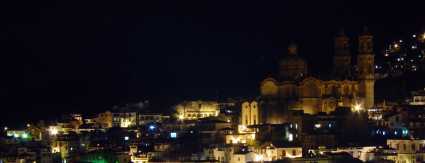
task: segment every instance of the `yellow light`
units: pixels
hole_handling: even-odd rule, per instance
[[[131,122],[129,118],[123,118],[125,119],[121,119],[120,127],[121,126],[123,128],[128,128],[131,124]]]
[[[179,120],[184,120],[184,115],[182,114],[181,113],[178,117]]]
[[[256,154],[254,160],[256,162],[258,162],[263,161],[264,157],[264,156],[260,154]]]
[[[232,144],[237,144],[241,141],[239,136],[233,136],[235,137],[231,137],[231,140]]]
[[[53,147],[52,149],[52,153],[56,153],[60,152],[60,148],[58,147]]]
[[[50,126],[49,129],[49,134],[54,136],[55,135],[59,134],[58,133],[58,129],[56,127]]]
[[[240,133],[244,133],[247,129],[248,128],[244,125],[238,125],[238,132]]]
[[[357,103],[355,105],[354,103],[353,110],[353,111],[358,112],[362,111],[363,110],[364,110],[363,106],[361,105],[363,104]]]
[[[397,48],[400,46],[398,44],[394,44],[394,47]]]

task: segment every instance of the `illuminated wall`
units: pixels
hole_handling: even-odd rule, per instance
[[[112,113],[108,111],[107,111],[103,113],[99,113],[95,120],[97,124],[103,128],[111,128],[112,126],[113,120],[112,120],[113,118]]]
[[[270,161],[281,160],[285,158],[301,158],[302,156],[302,147],[276,147],[272,144],[267,146],[266,146],[261,149],[261,154],[263,157],[263,161]]]
[[[259,112],[258,103],[255,101],[250,102],[246,101],[241,104],[240,124],[246,126],[259,124]]]
[[[112,113],[112,125],[116,127],[120,127],[124,128],[133,127],[137,125],[137,121],[136,123],[137,117],[137,113],[135,112],[127,112],[125,113]]]
[[[359,36],[359,48],[357,58],[357,65],[358,71],[357,76],[351,75],[347,72],[353,71],[353,65],[351,65],[351,60],[354,56],[351,56],[348,41],[348,37],[342,32],[335,38],[335,51],[334,64],[335,72],[329,79],[323,80],[308,75],[306,70],[308,66],[302,58],[297,56],[297,50],[296,46],[292,45],[288,48],[289,50],[288,55],[283,58],[280,62],[279,69],[279,78],[268,77],[261,82],[260,87],[261,96],[268,100],[275,100],[285,105],[290,109],[302,109],[305,113],[312,114],[316,114],[319,112],[324,112],[328,113],[334,111],[336,107],[351,107],[356,101],[362,100],[364,109],[371,109],[374,105],[374,68],[373,37],[370,33],[366,32]]]
[[[199,118],[203,118],[213,116],[218,116],[219,112],[220,111],[218,102],[212,101],[185,101],[175,106],[175,111],[176,109],[178,119],[183,120],[194,120]]]
[[[387,141],[387,145],[392,148],[396,149],[397,153],[396,162],[400,162],[413,163],[423,161],[425,161],[424,152],[423,154],[422,150],[425,146],[425,140],[421,139],[410,140],[408,139],[388,139]]]
[[[255,142],[255,133],[245,133],[241,134],[236,134],[226,135],[225,138],[226,144],[246,144],[253,143],[254,140]]]

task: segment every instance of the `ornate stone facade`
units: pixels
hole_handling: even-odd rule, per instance
[[[306,113],[311,114],[316,114],[320,112],[324,112],[328,113],[333,111],[338,107],[352,107],[355,105],[362,105],[362,107],[367,109],[373,107],[374,103],[374,58],[372,40],[373,36],[366,31],[359,37],[359,53],[357,57],[357,64],[358,72],[353,71],[355,66],[351,64],[352,57],[350,54],[348,37],[342,32],[337,35],[335,39],[335,43],[334,70],[330,79],[320,79],[308,74],[306,61],[298,56],[296,46],[291,44],[288,50],[289,55],[280,61],[279,76],[275,78],[269,77],[263,80],[260,85],[260,93],[263,100],[261,108],[266,109],[273,105],[280,107],[272,109],[295,110],[302,110]],[[263,106],[264,104],[269,106]]]
[[[175,106],[175,109],[177,113],[177,117],[181,120],[196,120],[196,119],[208,117],[213,116],[218,116],[219,112],[220,112],[219,103],[215,101],[185,101]]]

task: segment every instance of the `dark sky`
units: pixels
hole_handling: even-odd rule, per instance
[[[420,4],[410,1],[389,2],[347,1],[328,0],[324,1],[187,1],[112,1],[44,1],[0,1],[1,22],[0,27],[0,63],[1,67],[0,88],[2,121],[25,121],[28,117],[40,119],[63,112],[79,111],[92,112],[104,110],[114,105],[148,99],[154,106],[165,108],[169,105],[184,99],[211,99],[231,97],[257,96],[259,83],[266,75],[275,72],[277,59],[285,54],[288,42],[294,41],[299,44],[301,56],[306,58],[314,71],[319,72],[331,67],[332,45],[332,37],[342,26],[352,38],[359,33],[364,25],[368,25],[371,31],[375,34],[377,50],[385,41],[420,30],[423,26],[425,16]]]

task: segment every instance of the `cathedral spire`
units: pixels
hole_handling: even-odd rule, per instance
[[[334,47],[335,51],[334,52],[334,68],[333,73],[334,77],[335,77],[342,80],[343,79],[351,78],[351,61],[352,57],[350,52],[349,39],[346,35],[343,28],[336,34],[334,42]]]
[[[362,34],[359,36],[358,41],[359,42],[358,51],[357,62],[358,72],[357,76],[360,83],[359,84],[359,93],[360,97],[364,98],[364,104],[365,108],[372,108],[374,105],[374,86],[375,82],[374,75],[374,64],[373,41],[373,35],[368,31],[367,27],[364,27]]]
[[[298,53],[298,48],[296,44],[295,43],[291,43],[288,47],[288,54],[291,55],[297,55]]]
[[[346,35],[343,28],[337,34],[335,38],[335,45],[334,43],[335,49],[335,55],[350,55],[349,44],[349,39]]]
[[[369,32],[368,27],[364,26],[362,34],[359,37],[359,50],[358,48],[359,55],[360,55],[366,54],[373,55],[373,37],[371,33]]]

